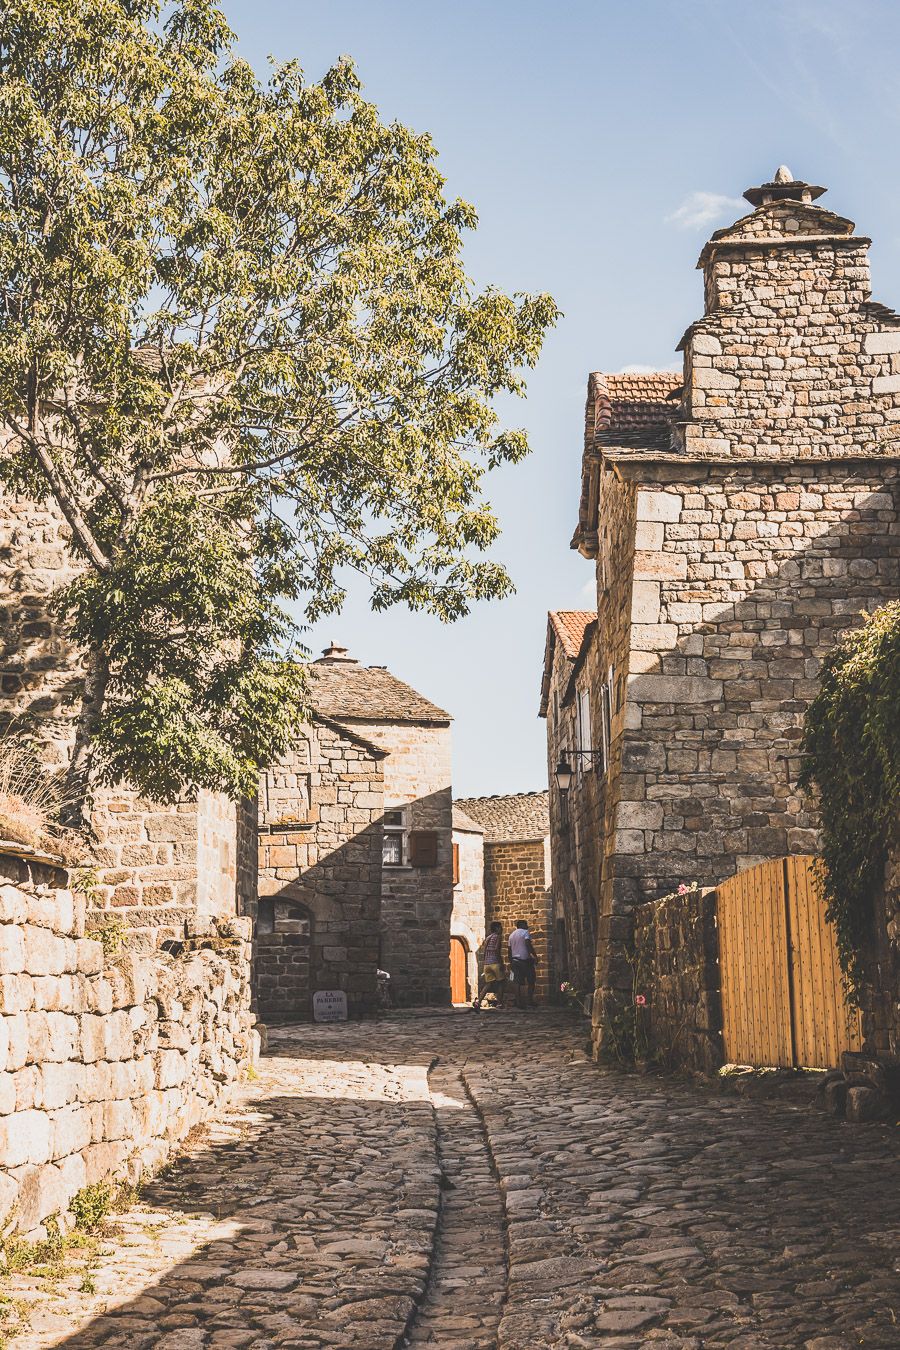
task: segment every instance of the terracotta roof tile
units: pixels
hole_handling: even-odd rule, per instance
[[[346,719],[377,722],[420,722],[446,724],[451,721],[450,715],[382,667],[367,667],[355,662],[329,663],[314,662],[309,666],[310,680],[310,698],[314,711],[326,717],[338,720]]]
[[[457,805],[470,817],[484,828],[486,842],[509,842],[541,839],[550,833],[548,791],[539,792],[458,799]]]
[[[617,445],[645,448],[669,448],[672,424],[678,411],[677,395],[683,384],[682,376],[675,372],[654,372],[639,374],[606,375],[597,372],[591,376],[602,396],[597,399],[593,441],[596,446]]]
[[[575,659],[580,651],[587,626],[597,617],[596,611],[552,611],[548,616],[567,659]]]

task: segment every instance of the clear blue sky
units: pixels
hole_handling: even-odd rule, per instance
[[[822,203],[856,220],[860,231],[872,237],[874,295],[900,308],[900,106],[896,94],[900,7],[892,0],[765,0],[737,4],[710,0],[601,0],[568,3],[528,0],[222,0],[244,54],[261,72],[267,56],[299,58],[309,78],[319,78],[340,53],[354,57],[368,95],[385,116],[433,133],[449,192],[475,203],[482,223],[467,245],[466,262],[476,283],[551,292],[565,313],[530,381],[528,401],[511,408],[511,422],[527,427],[534,451],[529,461],[488,478],[489,493],[505,529],[498,550],[518,585],[515,598],[479,609],[453,627],[400,610],[373,616],[361,588],[341,614],[307,637],[316,653],[333,635],[367,664],[384,664],[454,714],[455,786],[459,795],[538,789],[546,785],[544,724],[536,718],[547,609],[591,607],[592,567],[567,547],[577,516],[584,393],[589,370],[676,366],[675,344],[703,307],[696,258],[710,231],[738,217],[743,188],[769,179],[779,163],[831,190]]]

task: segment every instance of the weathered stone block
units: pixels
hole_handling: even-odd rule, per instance
[[[628,699],[638,703],[655,703],[676,704],[684,707],[718,701],[722,698],[723,681],[696,676],[638,675],[628,677]]]

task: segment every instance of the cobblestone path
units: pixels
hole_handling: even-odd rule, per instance
[[[897,1131],[885,1126],[852,1127],[801,1108],[742,1100],[686,1084],[599,1071],[581,1053],[584,1031],[565,1015],[508,1013],[401,1016],[367,1024],[276,1030],[258,1078],[244,1085],[232,1110],[198,1139],[116,1224],[89,1276],[76,1269],[51,1286],[20,1276],[3,1281],[5,1294],[32,1304],[31,1330],[11,1341],[11,1350],[96,1346],[193,1350],[203,1347],[356,1347],[361,1350],[430,1345],[456,1350],[599,1346],[609,1350],[712,1350],[717,1347],[819,1350],[900,1346],[900,1152]]]

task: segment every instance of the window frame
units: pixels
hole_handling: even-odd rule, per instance
[[[404,806],[390,808],[385,810],[383,816],[382,867],[388,869],[395,870],[409,867],[409,825],[408,808]],[[399,861],[389,861],[385,855],[388,838],[399,841]],[[388,817],[399,817],[399,823],[388,823]]]

